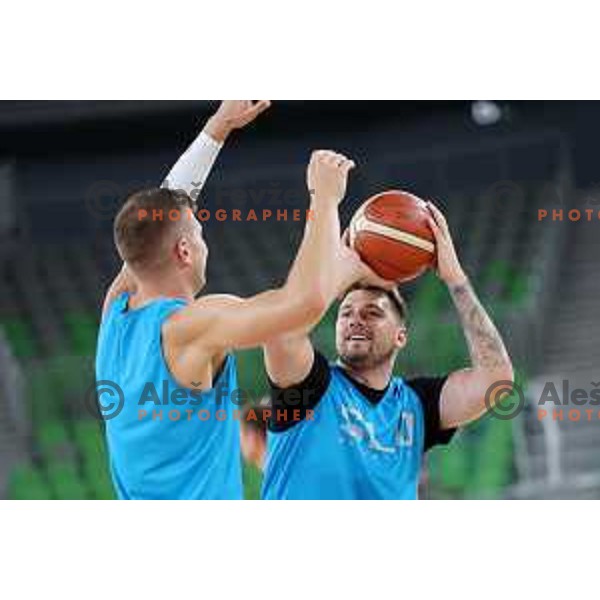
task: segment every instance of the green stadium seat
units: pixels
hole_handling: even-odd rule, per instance
[[[108,471],[108,462],[102,429],[99,423],[90,419],[74,421],[73,428],[75,442],[81,459],[84,483],[93,499],[114,499],[114,494]]]
[[[430,451],[428,459],[431,486],[443,495],[453,497],[461,497],[463,494],[468,482],[470,469],[469,460],[469,448],[467,442],[461,437],[455,440],[447,447],[438,447]]]
[[[453,492],[458,493],[462,493],[468,480],[469,472],[469,465],[467,449],[465,445],[458,443],[454,447],[445,449],[442,460],[442,467],[441,482],[444,487]]]
[[[247,500],[259,500],[260,496],[262,477],[261,471],[255,466],[244,462],[243,465],[243,475],[244,497]]]
[[[429,272],[422,278],[417,289],[409,313],[409,317],[411,311],[414,315],[414,320],[426,320],[424,321],[436,320],[439,316],[440,312],[443,308],[447,298],[447,293],[443,285],[434,273]]]
[[[45,366],[48,372],[48,382],[51,392],[61,399],[61,405],[69,388],[72,384],[71,378],[72,372],[70,368],[68,357],[59,355],[46,359]]]
[[[97,321],[94,315],[85,313],[70,313],[65,316],[65,324],[67,329],[71,350],[77,356],[88,356],[94,354],[96,342],[98,325]]]
[[[511,422],[490,418],[489,417],[484,439],[480,445],[474,470],[474,474],[469,486],[468,496],[478,498],[496,498],[500,496],[502,491],[511,480],[513,456]]]
[[[39,470],[31,465],[21,465],[14,468],[11,473],[8,484],[8,498],[18,500],[47,500],[52,498],[51,490],[48,483]]]
[[[83,480],[89,492],[92,499],[101,500],[111,500],[115,499],[115,495],[108,471],[106,460],[102,459],[86,463],[83,467]]]
[[[62,414],[62,397],[57,393],[51,382],[51,375],[46,369],[40,368],[34,368],[31,373],[28,380],[28,388],[29,404],[33,421],[35,426],[53,420],[57,420],[61,418]]]
[[[19,319],[11,319],[0,323],[16,357],[21,358],[29,358],[37,355],[37,348],[32,330],[29,323]]]
[[[507,298],[510,283],[514,277],[515,269],[505,261],[498,260],[490,263],[485,267],[484,273],[482,279],[482,289],[489,297],[499,302],[505,302]]]
[[[266,377],[262,352],[260,349],[253,349],[236,352],[237,365],[238,369],[238,385],[240,389],[244,391],[244,396],[239,400],[248,401],[258,401],[260,398],[268,393],[268,383]]]
[[[73,424],[74,439],[83,461],[88,461],[96,459],[98,457],[104,458],[105,452],[103,434],[99,423],[92,419],[75,421]]]
[[[441,323],[436,325],[432,332],[433,336],[430,343],[426,347],[427,351],[431,354],[436,372],[441,373],[447,372],[465,366],[467,351],[463,335],[461,330],[457,323]]]
[[[50,461],[64,459],[72,459],[74,455],[73,447],[66,428],[60,421],[50,421],[45,423],[41,424],[37,432],[37,442],[42,455],[46,461]]]
[[[530,290],[531,276],[521,272],[517,272],[510,282],[508,300],[515,309],[520,307],[528,297]]]
[[[47,404],[52,404],[52,414],[59,414],[61,419],[67,414],[84,414],[89,417],[90,407],[86,407],[85,400],[86,393],[94,381],[93,369],[90,360],[86,358],[63,356],[49,357],[39,368],[39,376],[43,383],[43,390],[38,390],[35,400]],[[48,407],[38,407],[42,414],[46,414]],[[38,394],[42,394],[40,398],[36,398]]]
[[[47,475],[53,495],[55,499],[87,499],[89,494],[80,477],[73,462],[67,461],[54,461],[47,464]]]
[[[530,275],[522,270],[510,265],[503,261],[494,261],[486,270],[482,285],[482,289],[495,314],[499,317],[507,312],[513,312],[520,309],[529,294],[531,279]]]

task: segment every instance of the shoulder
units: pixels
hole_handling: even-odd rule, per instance
[[[122,292],[112,297],[107,297],[102,312],[101,321],[105,322],[111,319],[116,314],[123,311],[126,307],[130,296],[130,292]]]
[[[269,422],[269,429],[274,432],[279,432],[288,430],[293,426],[306,419],[310,411],[315,410],[329,389],[332,382],[332,368],[326,357],[314,349],[314,355],[310,371],[304,379],[295,385],[284,388],[279,387],[270,380],[271,394],[271,404],[274,414]],[[300,410],[301,419],[290,419],[284,410],[276,410],[290,408]]]
[[[228,294],[210,294],[208,295],[202,296],[196,299],[190,306],[195,307],[203,307],[210,308],[222,306],[230,306],[243,303],[244,299],[234,295]]]
[[[434,403],[438,404],[443,387],[449,375],[444,375],[442,376],[430,376],[410,378],[403,380],[405,385],[413,391],[423,405]]]
[[[170,315],[163,325],[164,332],[168,334],[170,338],[177,342],[182,343],[198,337],[199,330],[201,331],[203,322],[206,326],[210,325],[218,315],[219,311],[243,303],[243,299],[233,295],[221,294],[213,294],[200,297],[188,304],[179,308]],[[195,327],[189,327],[193,323]]]
[[[437,444],[447,444],[452,438],[456,430],[454,429],[443,429],[441,425],[440,400],[443,388],[448,378],[448,374],[442,376],[424,377],[419,377],[406,380],[406,384],[414,393],[417,397],[421,405],[425,432],[424,441],[424,449],[425,451]]]

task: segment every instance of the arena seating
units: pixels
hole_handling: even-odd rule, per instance
[[[549,384],[554,384],[562,398],[562,384],[567,379],[570,392],[576,389],[590,392],[597,387],[600,358],[600,323],[597,305],[600,283],[597,276],[597,258],[600,254],[600,237],[596,222],[563,223],[567,236],[555,278],[556,282],[555,293],[548,294],[548,311],[551,316],[543,332],[544,357],[529,384],[530,407],[516,423],[515,440],[518,444],[516,464],[519,484],[513,491],[514,498],[597,498],[600,493],[600,461],[597,449],[599,421],[597,411],[592,409],[590,419],[585,411],[598,407],[584,406],[579,414],[573,404],[558,406],[551,402],[540,406],[548,411],[548,415],[542,419],[538,416],[539,402],[543,389]],[[575,408],[575,416],[570,418],[571,410]],[[557,417],[552,416],[556,408]]]
[[[28,375],[27,399],[33,431],[29,444],[29,459],[15,469],[10,480],[9,496],[17,498],[112,498],[101,428],[81,401],[93,378],[93,359],[102,293],[119,267],[109,230],[105,228],[94,232],[84,229],[81,237],[49,240],[47,244],[23,245],[20,262],[4,264],[4,278],[9,284],[1,305],[0,324]],[[512,334],[526,344],[532,323],[531,310],[543,289],[533,267],[553,240],[551,229],[540,227],[535,217],[536,185],[526,182],[508,188],[502,203],[485,201],[489,190],[462,191],[439,203],[446,212],[461,256],[485,304],[503,322],[519,322]],[[222,223],[212,220],[204,226],[211,253],[208,290],[248,295],[282,282],[302,233],[302,223],[284,222],[260,223]],[[430,483],[432,497],[492,497],[499,494],[513,473],[510,425],[488,419],[467,429],[449,448],[431,452]],[[466,365],[467,351],[446,289],[432,273],[404,289],[410,306],[411,344],[398,361],[399,374],[440,373]],[[268,392],[259,351],[239,353],[240,383],[255,399]],[[331,358],[334,354],[333,309],[314,334],[315,343]],[[283,175],[279,183],[284,189],[300,191],[303,181]],[[370,186],[362,181],[362,191],[344,209],[346,220]],[[517,360],[528,362],[531,356],[523,351]],[[253,180],[257,190],[269,183]]]

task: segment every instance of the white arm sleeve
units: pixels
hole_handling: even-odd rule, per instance
[[[223,145],[202,131],[175,164],[160,187],[176,190],[180,189],[188,193],[193,200],[197,200],[200,192],[210,172]]]

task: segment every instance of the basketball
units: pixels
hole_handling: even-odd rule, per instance
[[[427,221],[429,213],[423,200],[406,191],[390,190],[378,194],[365,201],[354,215],[349,226],[349,242],[365,263],[384,279],[400,283],[416,279],[435,263],[435,246],[434,237]]]

